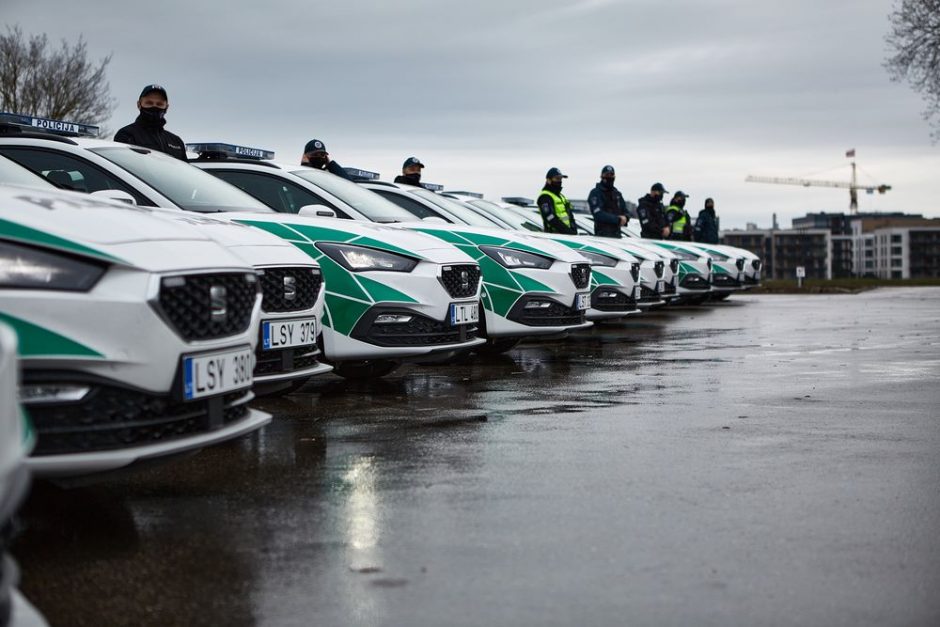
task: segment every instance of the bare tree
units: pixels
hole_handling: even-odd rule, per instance
[[[907,81],[915,91],[921,94],[928,105],[923,116],[934,128],[932,135],[933,141],[940,141],[940,0],[901,0],[890,15],[891,31],[885,39],[895,53],[885,61],[885,66],[893,81]]]
[[[111,59],[110,54],[94,64],[87,57],[87,46],[82,36],[73,46],[64,40],[58,49],[50,48],[46,34],[25,37],[19,26],[8,27],[6,34],[0,34],[0,110],[24,114],[98,125],[109,118],[116,105],[115,99],[110,96],[110,86],[104,73]]]

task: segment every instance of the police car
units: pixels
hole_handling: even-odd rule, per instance
[[[592,266],[590,307],[585,315],[591,321],[616,319],[639,312],[638,302],[641,298],[640,273],[640,260],[622,249],[611,246],[601,239],[542,233],[516,221],[506,219],[498,213],[470,203],[475,197],[445,192],[442,196],[447,199],[446,208],[438,207],[437,216],[451,223],[468,222],[475,218],[470,212],[491,221],[496,228],[527,233],[562,244],[586,258]]]
[[[39,182],[132,204],[172,209],[172,217],[203,229],[214,239],[254,266],[259,273],[263,293],[261,335],[256,358],[256,385],[260,393],[279,391],[301,384],[311,377],[329,372],[332,367],[320,362],[318,343],[324,304],[322,276],[316,262],[282,241],[222,219],[181,212],[172,200],[83,144],[114,149],[125,161],[156,165],[164,191],[178,197],[186,196],[188,201],[209,212],[208,201],[187,188],[185,180],[173,180],[173,172],[193,171],[184,164],[163,154],[157,163],[125,145],[79,137],[96,131],[95,127],[0,113],[0,155],[39,176]],[[234,192],[226,196],[213,195],[214,203],[253,201],[222,185],[222,192]],[[9,168],[0,163],[0,180],[32,185],[38,183],[15,179]],[[66,129],[74,136],[64,137],[44,131],[50,129]]]
[[[252,267],[191,226],[166,218],[164,212],[130,208],[81,195],[14,186],[0,186],[0,319],[18,334],[22,372],[20,399],[33,420],[39,438],[29,464],[34,473],[53,476],[88,474],[199,448],[249,433],[270,421],[270,415],[249,408],[261,299],[258,278]]]
[[[243,160],[223,146],[202,144],[189,146],[211,157],[196,162],[197,166],[247,191],[278,211],[293,212],[312,202],[329,207],[338,217],[387,223],[386,231],[418,232],[433,236],[438,245],[455,246],[476,261],[483,276],[482,301],[484,315],[480,322],[486,333],[487,345],[478,349],[496,352],[511,349],[523,336],[557,334],[591,325],[584,313],[590,305],[590,266],[584,258],[563,246],[507,232],[494,238],[487,229],[427,222],[414,223],[417,217],[365,188],[327,172],[311,168],[268,161],[252,162]],[[506,247],[518,249],[518,254],[501,255]],[[349,228],[346,221],[334,221],[334,228]],[[578,284],[574,282],[572,272],[574,264]],[[227,149],[230,154],[218,154]]]

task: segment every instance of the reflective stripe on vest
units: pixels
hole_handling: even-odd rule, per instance
[[[553,200],[554,206],[554,211],[557,218],[566,226],[570,227],[571,223],[570,216],[570,209],[571,205],[569,200],[562,195],[558,195],[544,188],[539,195],[547,195]]]

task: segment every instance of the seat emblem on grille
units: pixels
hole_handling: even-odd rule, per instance
[[[227,317],[227,302],[226,297],[227,291],[224,286],[214,285],[210,287],[210,300],[211,320],[214,322],[224,322]]]
[[[469,290],[470,286],[470,281],[469,272],[463,269],[460,273],[460,284],[461,290]]]
[[[292,301],[295,300],[297,294],[296,281],[295,277],[287,275],[283,277],[284,299],[288,301]]]

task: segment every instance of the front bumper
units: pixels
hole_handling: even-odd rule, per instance
[[[638,305],[637,296],[641,288],[616,287],[605,285],[595,288],[591,294],[591,307],[587,310],[586,317],[589,320],[615,319],[640,312]]]

